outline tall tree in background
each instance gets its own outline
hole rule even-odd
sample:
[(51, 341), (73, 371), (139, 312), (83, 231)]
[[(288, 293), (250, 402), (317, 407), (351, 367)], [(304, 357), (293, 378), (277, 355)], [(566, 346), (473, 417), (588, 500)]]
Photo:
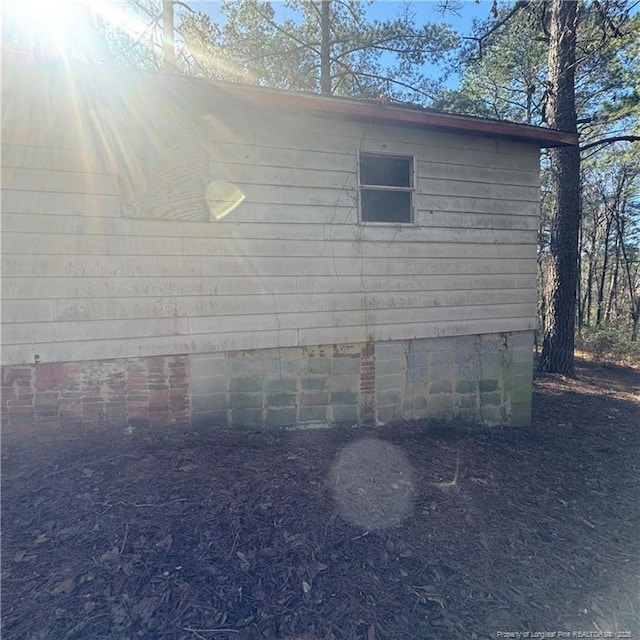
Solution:
[[(585, 152), (601, 149), (612, 143), (640, 141), (633, 131), (638, 125), (639, 96), (633, 85), (634, 67), (637, 74), (637, 57), (633, 59), (633, 49), (638, 47), (632, 25), (638, 18), (630, 19), (625, 2), (593, 3), (588, 7), (578, 2), (564, 0), (551, 0), (549, 64), (549, 82), (547, 92), (547, 121), (551, 127), (578, 132), (578, 109), (585, 114), (581, 150)], [(543, 342), (539, 365), (539, 371), (574, 375), (574, 348), (580, 274), (580, 249), (581, 197), (580, 148), (560, 148), (549, 150), (551, 195), (549, 252), (546, 276), (548, 287), (543, 324)], [(607, 225), (616, 220), (616, 265), (620, 264), (619, 255), (628, 256), (624, 226), (617, 221), (623, 218), (619, 214), (604, 217)], [(637, 322), (634, 318), (636, 303), (634, 282), (630, 276), (628, 282), (632, 322), (632, 338), (637, 337)], [(588, 82), (588, 91), (577, 91), (577, 69)], [(581, 17), (582, 38), (578, 39), (578, 27)], [(619, 130), (626, 124), (629, 128), (626, 134)], [(576, 95), (583, 101), (576, 106)], [(595, 112), (588, 116), (589, 109)]]
[(583, 219), (580, 245), (583, 264), (578, 319), (582, 326), (594, 325), (598, 329), (614, 323), (620, 330), (629, 327), (630, 341), (637, 341), (640, 316), (640, 156), (633, 148), (625, 150), (617, 143), (609, 147), (594, 157), (586, 159), (583, 163), (584, 186), (583, 191)]
[[(578, 236), (580, 221), (580, 152), (577, 146), (550, 149), (551, 216), (550, 253), (548, 280), (550, 287), (539, 370), (574, 375), (574, 352), (576, 301), (578, 274)], [(577, 133), (577, 119), (575, 99), (575, 81), (578, 8), (576, 0), (551, 0), (551, 10), (549, 58), (549, 73), (547, 95), (548, 122), (552, 128)]]

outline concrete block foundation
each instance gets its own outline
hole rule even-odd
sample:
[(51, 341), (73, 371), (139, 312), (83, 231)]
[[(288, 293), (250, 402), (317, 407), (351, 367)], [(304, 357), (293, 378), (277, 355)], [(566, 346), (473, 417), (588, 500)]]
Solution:
[(533, 331), (513, 333), (292, 348), (65, 363), (45, 363), (2, 367), (2, 433), (60, 434), (74, 428), (125, 427), (168, 425), (203, 427), (285, 428), (351, 424), (381, 424), (403, 419), (471, 420), (490, 425), (526, 426), (530, 424), (533, 359)]

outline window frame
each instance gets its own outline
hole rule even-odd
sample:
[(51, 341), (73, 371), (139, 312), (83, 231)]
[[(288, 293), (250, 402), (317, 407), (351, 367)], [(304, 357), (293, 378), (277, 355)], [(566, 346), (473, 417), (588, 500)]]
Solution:
[[(415, 154), (397, 152), (385, 150), (381, 151), (374, 150), (358, 149), (357, 161), (358, 199), (358, 216), (359, 224), (364, 225), (405, 226), (415, 226), (416, 194), (417, 172), (417, 158)], [(384, 221), (371, 221), (363, 219), (363, 200), (362, 195), (363, 189), (396, 192), (408, 192), (410, 195), (410, 220), (406, 222), (399, 222), (390, 220)], [(362, 156), (383, 157), (387, 157), (411, 160), (411, 165), (410, 176), (411, 186), (409, 187), (362, 184), (362, 166), (361, 162)]]

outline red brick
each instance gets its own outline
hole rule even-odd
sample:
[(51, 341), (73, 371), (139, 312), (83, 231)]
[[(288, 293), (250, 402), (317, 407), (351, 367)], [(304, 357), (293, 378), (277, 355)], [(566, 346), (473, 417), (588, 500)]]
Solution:
[(9, 405), (8, 410), (10, 415), (33, 415), (33, 407), (29, 406), (17, 406)]
[(49, 391), (58, 388), (62, 365), (59, 363), (44, 363), (42, 364), (38, 364), (35, 368), (35, 388), (39, 391)]

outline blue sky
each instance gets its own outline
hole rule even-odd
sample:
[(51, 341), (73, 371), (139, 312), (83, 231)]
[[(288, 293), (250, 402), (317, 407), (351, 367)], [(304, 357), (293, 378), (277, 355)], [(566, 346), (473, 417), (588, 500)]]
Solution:
[[(421, 0), (410, 3), (411, 8), (415, 13), (418, 21), (429, 22), (447, 22), (464, 35), (470, 35), (473, 18), (484, 19), (489, 17), (492, 3), (490, 0), (482, 0), (478, 3), (473, 0), (468, 0), (459, 3), (460, 7), (458, 13), (447, 12), (443, 14), (439, 9), (439, 3), (431, 0)], [(393, 18), (404, 3), (393, 1), (383, 1), (372, 4), (368, 11), (371, 17), (381, 19)]]
[[(409, 3), (412, 11), (416, 14), (417, 22), (446, 22), (450, 24), (463, 35), (471, 35), (472, 19), (484, 19), (489, 17), (492, 4), (491, 0), (461, 0), (455, 4), (460, 8), (457, 13), (448, 12), (443, 15), (439, 9), (439, 3), (434, 0), (419, 0)], [(369, 16), (373, 19), (390, 19), (396, 16), (405, 2), (387, 0), (374, 2), (368, 9)], [(220, 14), (219, 8), (220, 2), (193, 1), (188, 3), (192, 8), (209, 14), (213, 18), (218, 18)], [(273, 1), (272, 5), (276, 8), (284, 2)]]

